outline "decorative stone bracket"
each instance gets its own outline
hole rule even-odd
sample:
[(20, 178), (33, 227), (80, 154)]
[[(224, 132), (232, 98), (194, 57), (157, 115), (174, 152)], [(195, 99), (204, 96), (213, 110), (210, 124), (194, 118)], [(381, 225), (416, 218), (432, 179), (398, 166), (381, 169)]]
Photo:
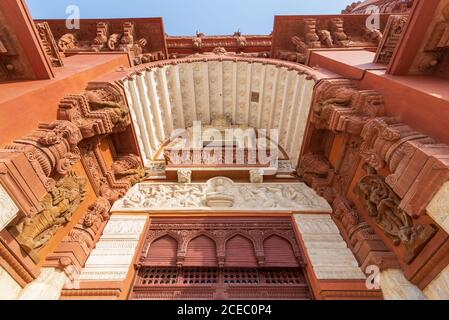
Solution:
[(316, 86), (313, 104), (313, 112), (311, 118), (311, 122), (315, 125), (317, 129), (327, 129), (331, 131), (341, 132), (345, 132), (356, 135), (360, 134), (367, 120), (383, 115), (384, 109), (383, 97), (375, 91), (371, 90), (357, 90), (353, 81), (344, 79), (336, 79), (334, 80), (326, 80), (321, 82)]

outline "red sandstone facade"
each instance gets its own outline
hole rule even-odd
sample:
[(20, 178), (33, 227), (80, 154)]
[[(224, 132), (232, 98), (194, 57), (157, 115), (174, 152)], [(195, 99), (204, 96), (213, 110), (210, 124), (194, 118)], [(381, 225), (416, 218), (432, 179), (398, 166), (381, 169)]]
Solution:
[[(66, 30), (64, 20), (33, 21), (23, 0), (0, 1), (0, 297), (6, 299), (242, 299), (246, 300), (309, 299), (449, 299), (449, 185), (449, 135), (445, 127), (449, 118), (449, 0), (373, 1), (349, 6), (342, 15), (276, 16), (272, 35), (252, 35), (208, 36), (200, 33), (192, 37), (166, 36), (161, 18), (82, 20), (79, 30)], [(281, 166), (249, 165), (249, 149), (245, 150), (243, 165), (238, 163), (234, 144), (234, 163), (222, 166), (221, 157), (206, 156), (188, 163), (186, 159), (177, 162), (172, 157), (170, 135), (175, 128), (191, 129), (194, 119), (222, 131), (226, 128), (280, 129), (279, 149)], [(365, 27), (367, 5), (380, 6), (380, 29), (372, 31)], [(373, 274), (381, 285), (369, 286)], [(35, 283), (43, 284), (47, 290), (36, 290)]]

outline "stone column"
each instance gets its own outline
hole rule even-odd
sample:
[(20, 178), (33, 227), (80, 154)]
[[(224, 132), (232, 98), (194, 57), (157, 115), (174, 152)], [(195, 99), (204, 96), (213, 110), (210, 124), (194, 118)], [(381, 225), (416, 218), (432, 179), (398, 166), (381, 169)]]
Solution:
[(380, 284), (383, 295), (385, 300), (427, 300), (422, 291), (417, 287), (406, 279), (402, 271), (398, 269), (391, 269), (380, 272)]
[(37, 279), (25, 287), (20, 295), (19, 294), (18, 300), (59, 300), (62, 290), (68, 279), (67, 275), (63, 271), (52, 268), (44, 268)]
[(22, 290), (21, 286), (0, 266), (0, 300), (16, 300)]

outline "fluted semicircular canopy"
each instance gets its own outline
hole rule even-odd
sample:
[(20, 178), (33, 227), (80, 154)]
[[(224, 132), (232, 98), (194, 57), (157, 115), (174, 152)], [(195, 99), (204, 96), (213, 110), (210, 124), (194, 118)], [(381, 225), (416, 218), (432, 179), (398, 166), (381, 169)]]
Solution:
[(191, 127), (196, 119), (208, 126), (216, 117), (227, 116), (236, 125), (244, 125), (258, 129), (279, 129), (279, 144), (286, 152), (294, 166), (297, 164), (304, 134), (311, 105), (314, 82), (310, 69), (297, 65), (288, 64), (275, 60), (217, 56), (213, 55), (202, 58), (182, 59), (147, 66), (124, 80), (124, 85), (130, 107), (135, 129), (141, 152), (147, 165), (153, 160), (160, 147), (168, 140), (175, 129)]

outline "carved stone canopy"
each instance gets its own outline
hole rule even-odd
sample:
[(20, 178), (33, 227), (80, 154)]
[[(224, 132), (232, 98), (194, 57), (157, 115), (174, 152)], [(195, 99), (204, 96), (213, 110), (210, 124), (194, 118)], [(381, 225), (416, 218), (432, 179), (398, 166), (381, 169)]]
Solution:
[(124, 198), (116, 202), (112, 208), (112, 212), (147, 212), (152, 213), (172, 211), (222, 211), (258, 212), (262, 211), (275, 212), (308, 212), (331, 213), (332, 209), (324, 198), (319, 197), (311, 188), (302, 183), (263, 183), (259, 184), (249, 183), (234, 183), (231, 179), (223, 177), (216, 177), (205, 183), (188, 183), (184, 184), (172, 183), (144, 183), (138, 184), (131, 189)]

